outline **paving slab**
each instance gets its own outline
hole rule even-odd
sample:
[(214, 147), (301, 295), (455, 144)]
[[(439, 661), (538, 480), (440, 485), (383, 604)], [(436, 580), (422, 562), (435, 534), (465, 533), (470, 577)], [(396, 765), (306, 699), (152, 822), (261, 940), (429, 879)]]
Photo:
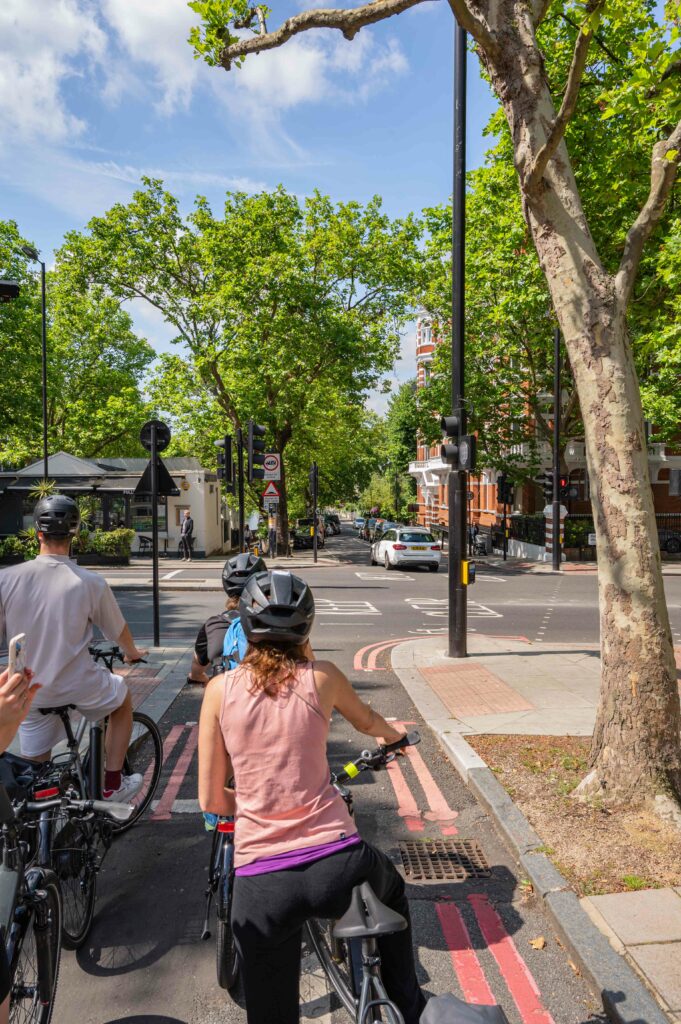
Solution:
[(626, 947), (649, 943), (672, 942), (681, 942), (681, 898), (673, 888), (660, 889), (602, 895), (590, 897), (591, 902)]
[(647, 980), (671, 1011), (681, 1012), (681, 942), (653, 943), (644, 945), (627, 947), (627, 952)]

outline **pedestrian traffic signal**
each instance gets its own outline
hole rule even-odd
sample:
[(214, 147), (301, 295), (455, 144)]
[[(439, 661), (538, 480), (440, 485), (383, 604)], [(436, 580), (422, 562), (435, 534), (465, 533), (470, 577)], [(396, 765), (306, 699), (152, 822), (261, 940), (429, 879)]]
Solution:
[(266, 428), (250, 419), (248, 423), (248, 439), (247, 448), (248, 470), (248, 478), (249, 482), (264, 479), (265, 471), (263, 466), (265, 455), (265, 441), (260, 439), (266, 434)]
[(233, 471), (232, 444), (232, 438), (226, 434), (224, 437), (214, 442), (216, 447), (219, 449), (217, 456), (217, 477), (228, 485), (232, 484), (234, 480)]
[(313, 502), (313, 506), (316, 502), (316, 498), (318, 491), (318, 466), (316, 462), (313, 462), (309, 471), (309, 487)]

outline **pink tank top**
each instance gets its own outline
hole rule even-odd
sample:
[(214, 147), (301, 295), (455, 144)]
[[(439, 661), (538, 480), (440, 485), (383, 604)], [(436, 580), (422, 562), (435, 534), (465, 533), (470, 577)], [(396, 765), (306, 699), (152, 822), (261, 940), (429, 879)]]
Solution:
[(344, 802), (331, 785), (326, 751), (329, 723), (321, 707), (315, 682), (312, 662), (298, 666), (294, 679), (276, 698), (259, 691), (250, 693), (250, 673), (248, 668), (239, 668), (227, 674), (220, 718), (221, 731), (233, 766), (237, 792), (235, 835), (235, 867), (243, 866), (261, 858), (341, 840), (355, 834), (357, 830)]

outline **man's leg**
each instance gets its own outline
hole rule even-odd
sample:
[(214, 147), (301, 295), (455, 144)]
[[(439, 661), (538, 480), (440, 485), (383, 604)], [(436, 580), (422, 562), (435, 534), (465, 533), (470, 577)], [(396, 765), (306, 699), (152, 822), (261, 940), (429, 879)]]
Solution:
[(107, 772), (121, 772), (132, 733), (133, 719), (132, 699), (129, 690), (122, 704), (114, 711), (109, 714), (109, 719), (105, 742), (106, 754), (106, 764)]

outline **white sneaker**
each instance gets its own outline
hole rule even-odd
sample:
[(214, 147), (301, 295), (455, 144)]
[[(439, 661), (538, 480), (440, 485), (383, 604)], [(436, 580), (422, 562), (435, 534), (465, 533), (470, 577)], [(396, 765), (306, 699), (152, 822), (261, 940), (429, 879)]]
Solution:
[(133, 797), (137, 795), (142, 787), (144, 779), (142, 774), (137, 773), (127, 776), (122, 776), (120, 787), (116, 790), (104, 790), (102, 795), (104, 799), (114, 802), (129, 802)]

